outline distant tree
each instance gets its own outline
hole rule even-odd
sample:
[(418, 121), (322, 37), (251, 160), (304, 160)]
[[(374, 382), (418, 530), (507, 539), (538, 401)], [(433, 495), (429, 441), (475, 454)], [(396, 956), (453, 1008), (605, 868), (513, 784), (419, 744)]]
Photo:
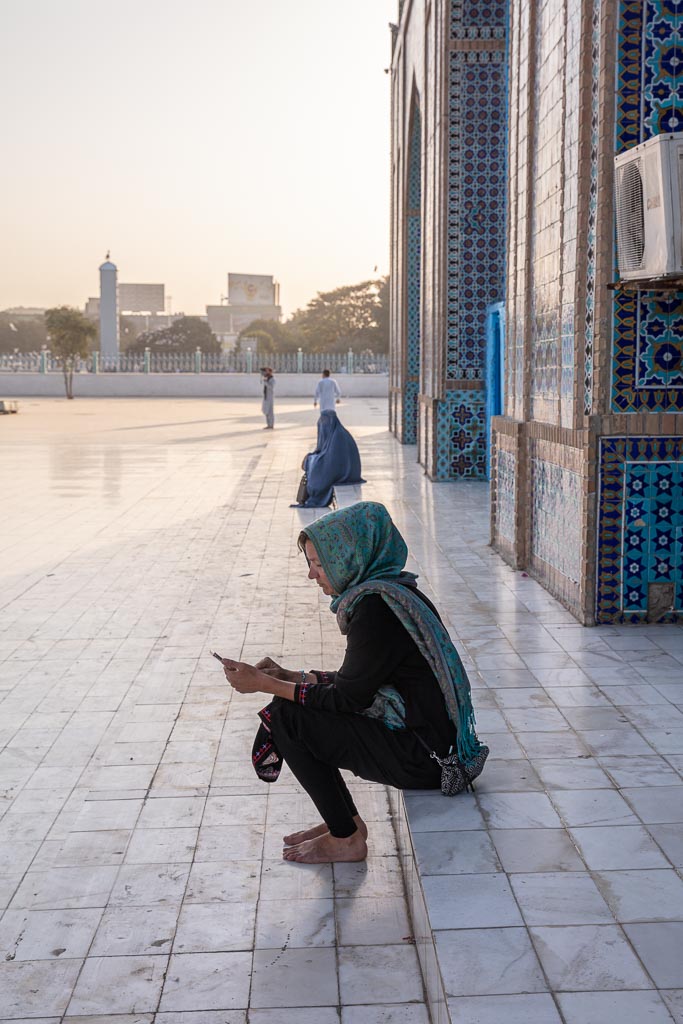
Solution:
[(16, 351), (22, 353), (39, 351), (47, 341), (47, 331), (43, 317), (26, 320), (14, 319), (10, 313), (2, 312), (0, 316), (0, 353), (8, 353)]
[(275, 347), (273, 335), (264, 329), (251, 329), (248, 334), (243, 332), (238, 337), (236, 345), (236, 350), (241, 351), (243, 343), (245, 347), (249, 346), (257, 351), (271, 353), (275, 351)]
[(194, 352), (198, 346), (203, 352), (214, 353), (219, 353), (222, 347), (206, 321), (194, 316), (186, 316), (178, 319), (168, 327), (161, 330), (142, 332), (125, 351), (135, 354), (142, 353), (146, 347), (152, 352)]
[(307, 347), (307, 339), (295, 328), (289, 323), (282, 323), (272, 320), (258, 319), (253, 321), (239, 333), (236, 345), (237, 351), (241, 349), (244, 341), (254, 337), (261, 333), (268, 335), (271, 339), (272, 347), (268, 348), (259, 346), (264, 351), (272, 351), (279, 352), (296, 351), (298, 347)]
[(77, 362), (89, 355), (91, 340), (97, 336), (97, 327), (92, 321), (88, 320), (80, 310), (65, 306), (48, 309), (45, 314), (45, 322), (49, 338), (50, 349), (60, 362), (63, 372), (67, 399), (73, 399), (73, 373)]
[(370, 280), (318, 294), (305, 309), (296, 311), (286, 326), (294, 328), (306, 337), (306, 347), (312, 351), (341, 351), (351, 348), (355, 351), (370, 349), (376, 352), (388, 352), (388, 287), (387, 278)]

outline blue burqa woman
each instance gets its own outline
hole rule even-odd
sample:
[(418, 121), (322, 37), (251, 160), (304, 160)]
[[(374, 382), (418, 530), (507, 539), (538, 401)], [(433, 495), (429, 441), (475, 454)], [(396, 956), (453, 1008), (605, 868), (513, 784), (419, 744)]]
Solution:
[(340, 422), (335, 411), (322, 411), (318, 421), (318, 433), (316, 450), (305, 457), (303, 467), (307, 477), (307, 485), (308, 497), (304, 503), (305, 507), (325, 507), (331, 503), (334, 485), (364, 483), (361, 473), (361, 462), (357, 445), (350, 433)]

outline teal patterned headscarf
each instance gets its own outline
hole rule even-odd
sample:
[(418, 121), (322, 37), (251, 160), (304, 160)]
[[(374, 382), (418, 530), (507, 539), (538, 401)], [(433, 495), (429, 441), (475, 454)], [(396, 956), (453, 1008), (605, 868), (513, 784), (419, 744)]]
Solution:
[[(346, 634), (358, 600), (370, 593), (379, 594), (408, 631), (439, 682), (450, 718), (456, 727), (458, 756), (466, 763), (478, 755), (481, 747), (476, 735), (469, 681), (461, 660), (444, 626), (433, 612), (414, 592), (415, 574), (404, 571), (408, 551), (405, 542), (384, 505), (374, 502), (360, 502), (321, 517), (302, 531), (315, 548), (323, 570), (336, 593), (331, 602), (342, 634)], [(379, 690), (376, 700), (366, 713), (383, 719), (391, 729), (403, 725), (405, 708), (400, 694), (393, 687), (385, 686)]]

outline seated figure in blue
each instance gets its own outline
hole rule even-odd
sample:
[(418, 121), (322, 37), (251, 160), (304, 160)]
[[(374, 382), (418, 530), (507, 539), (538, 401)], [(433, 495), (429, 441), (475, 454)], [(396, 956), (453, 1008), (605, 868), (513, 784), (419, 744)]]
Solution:
[(318, 422), (317, 445), (315, 451), (305, 456), (302, 466), (307, 476), (307, 485), (308, 497), (304, 503), (305, 507), (325, 507), (331, 503), (334, 485), (364, 483), (361, 473), (361, 461), (357, 445), (350, 433), (340, 422), (335, 410), (321, 412)]

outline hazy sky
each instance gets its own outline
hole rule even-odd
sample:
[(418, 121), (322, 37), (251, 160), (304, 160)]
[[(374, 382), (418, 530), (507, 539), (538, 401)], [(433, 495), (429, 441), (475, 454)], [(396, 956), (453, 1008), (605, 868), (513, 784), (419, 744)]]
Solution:
[(3, 155), (0, 165), (0, 309), (17, 305), (82, 304), (99, 290), (97, 269), (108, 248), (124, 282), (164, 282), (175, 309), (198, 314), (225, 294), (227, 272), (274, 274), (286, 313), (307, 303), (316, 292), (388, 272), (389, 142), (390, 40), (388, 22), (396, 19), (396, 0), (57, 0), (1, 0), (0, 94), (3, 98)]

